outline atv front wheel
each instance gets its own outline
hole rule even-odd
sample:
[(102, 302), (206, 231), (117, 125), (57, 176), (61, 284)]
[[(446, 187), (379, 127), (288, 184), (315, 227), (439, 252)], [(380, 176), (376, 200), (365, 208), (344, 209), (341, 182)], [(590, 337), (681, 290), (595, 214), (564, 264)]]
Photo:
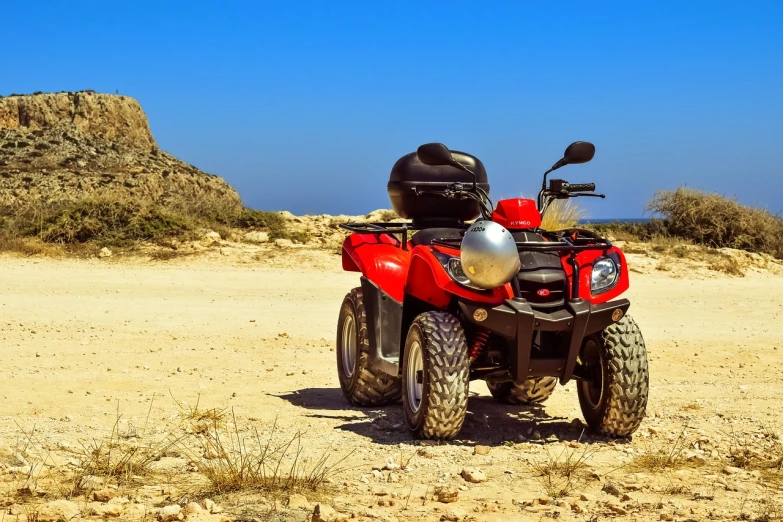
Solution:
[(645, 415), (649, 383), (648, 364), (644, 340), (638, 327), (630, 316), (626, 316), (598, 334), (588, 337), (582, 347), (580, 358), (585, 367), (589, 379), (577, 382), (577, 389), (581, 409), (589, 427), (600, 434), (615, 437), (626, 437), (632, 434), (639, 426)]
[(487, 387), (494, 398), (500, 402), (511, 404), (537, 404), (542, 403), (548, 399), (555, 388), (557, 383), (557, 377), (540, 377), (536, 378), (531, 378), (518, 384), (510, 381), (498, 384), (487, 382)]
[(336, 350), (338, 374), (342, 392), (349, 401), (359, 406), (377, 406), (389, 404), (399, 401), (401, 393), (400, 379), (371, 366), (369, 360), (369, 340), (367, 330), (367, 321), (361, 288), (355, 288), (344, 298), (338, 321)]
[(461, 429), (467, 412), (470, 361), (463, 327), (457, 319), (449, 313), (432, 311), (420, 314), (414, 321), (407, 334), (403, 364), (403, 382), (402, 391), (404, 412), (409, 428), (417, 437), (427, 439), (453, 439)]

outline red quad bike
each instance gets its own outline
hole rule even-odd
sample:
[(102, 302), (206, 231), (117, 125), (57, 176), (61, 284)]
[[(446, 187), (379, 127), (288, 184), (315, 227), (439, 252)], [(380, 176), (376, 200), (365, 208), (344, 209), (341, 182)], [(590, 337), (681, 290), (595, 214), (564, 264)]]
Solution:
[(638, 428), (645, 414), (649, 379), (645, 344), (638, 326), (628, 314), (629, 300), (617, 299), (630, 285), (624, 254), (604, 238), (581, 228), (553, 231), (541, 230), (541, 218), (553, 200), (582, 196), (605, 197), (594, 193), (595, 184), (572, 184), (560, 179), (547, 180), (547, 174), (563, 166), (591, 161), (596, 148), (588, 142), (575, 142), (566, 149), (564, 157), (545, 173), (538, 199), (502, 199), (493, 210), (485, 168), (477, 158), (437, 143), (427, 144), (395, 162), (387, 188), (394, 209), (407, 223), (349, 223), (341, 226), (352, 232), (343, 242), (342, 268), (361, 273), (361, 284), (346, 296), (339, 314), (336, 354), (342, 393), (355, 405), (376, 406), (402, 401), (408, 427), (418, 438), (451, 439), (458, 435), (466, 415), (470, 380), (484, 379), (494, 399), (513, 404), (542, 403), (557, 385), (576, 379), (580, 406), (590, 429), (605, 436), (628, 437)]

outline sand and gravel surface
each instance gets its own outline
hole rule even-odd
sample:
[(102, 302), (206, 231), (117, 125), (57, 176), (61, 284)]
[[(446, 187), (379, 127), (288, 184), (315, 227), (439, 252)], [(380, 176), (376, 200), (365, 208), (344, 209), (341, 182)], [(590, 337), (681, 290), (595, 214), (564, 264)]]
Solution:
[[(574, 384), (559, 387), (544, 407), (513, 407), (493, 402), (483, 382), (472, 382), (468, 418), (457, 442), (424, 446), (409, 437), (399, 405), (373, 409), (351, 407), (341, 396), (335, 366), (334, 341), (337, 315), (344, 294), (359, 283), (357, 274), (341, 272), (340, 257), (331, 251), (272, 248), (243, 256), (215, 248), (202, 255), (166, 261), (116, 257), (90, 260), (0, 257), (0, 322), (3, 347), (0, 368), (0, 503), (10, 520), (102, 519), (217, 520), (463, 520), (773, 520), (781, 515), (783, 442), (779, 438), (783, 384), (783, 278), (777, 270), (752, 269), (742, 278), (704, 270), (654, 270), (645, 256), (628, 256), (632, 271), (631, 310), (644, 335), (649, 353), (651, 381), (648, 417), (631, 440), (612, 441), (583, 432)], [(88, 448), (103, 440), (122, 444), (164, 439), (185, 422), (197, 403), (201, 412), (213, 408), (234, 412), (239, 433), (284, 440), (300, 432), (304, 459), (347, 457), (349, 468), (330, 478), (326, 493), (276, 498), (250, 491), (219, 496), (202, 476), (198, 462), (215, 457), (183, 437), (152, 464), (150, 473), (127, 480), (99, 477), (75, 494), (58, 489), (57, 478), (78, 476)], [(569, 480), (556, 464), (580, 461)]]

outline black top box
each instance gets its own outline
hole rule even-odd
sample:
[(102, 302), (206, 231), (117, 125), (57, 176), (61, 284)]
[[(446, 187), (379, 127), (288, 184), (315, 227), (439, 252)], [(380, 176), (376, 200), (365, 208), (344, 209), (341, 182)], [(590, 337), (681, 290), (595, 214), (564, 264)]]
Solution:
[[(460, 223), (477, 218), (480, 214), (479, 202), (469, 199), (449, 199), (444, 196), (430, 192), (445, 190), (455, 183), (472, 183), (473, 179), (470, 174), (452, 166), (434, 166), (421, 163), (415, 153), (410, 153), (399, 159), (392, 168), (387, 189), (394, 211), (403, 218), (416, 222), (439, 221), (452, 221)], [(489, 193), (489, 186), (485, 169), (481, 161), (471, 155), (457, 151), (451, 151), (453, 158), (475, 173), (477, 185)]]

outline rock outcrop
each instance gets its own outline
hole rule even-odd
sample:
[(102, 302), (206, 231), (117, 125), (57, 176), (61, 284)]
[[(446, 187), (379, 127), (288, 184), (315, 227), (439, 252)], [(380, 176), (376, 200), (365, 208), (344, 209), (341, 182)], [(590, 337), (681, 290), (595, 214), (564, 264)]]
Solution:
[(163, 202), (184, 197), (189, 198), (225, 200), (225, 204), (240, 204), (239, 195), (221, 178), (207, 174), (159, 149), (152, 135), (146, 115), (136, 100), (126, 96), (80, 92), (74, 93), (41, 94), (0, 98), (0, 206), (81, 198), (91, 193), (106, 191), (120, 191), (133, 198), (152, 198)]

